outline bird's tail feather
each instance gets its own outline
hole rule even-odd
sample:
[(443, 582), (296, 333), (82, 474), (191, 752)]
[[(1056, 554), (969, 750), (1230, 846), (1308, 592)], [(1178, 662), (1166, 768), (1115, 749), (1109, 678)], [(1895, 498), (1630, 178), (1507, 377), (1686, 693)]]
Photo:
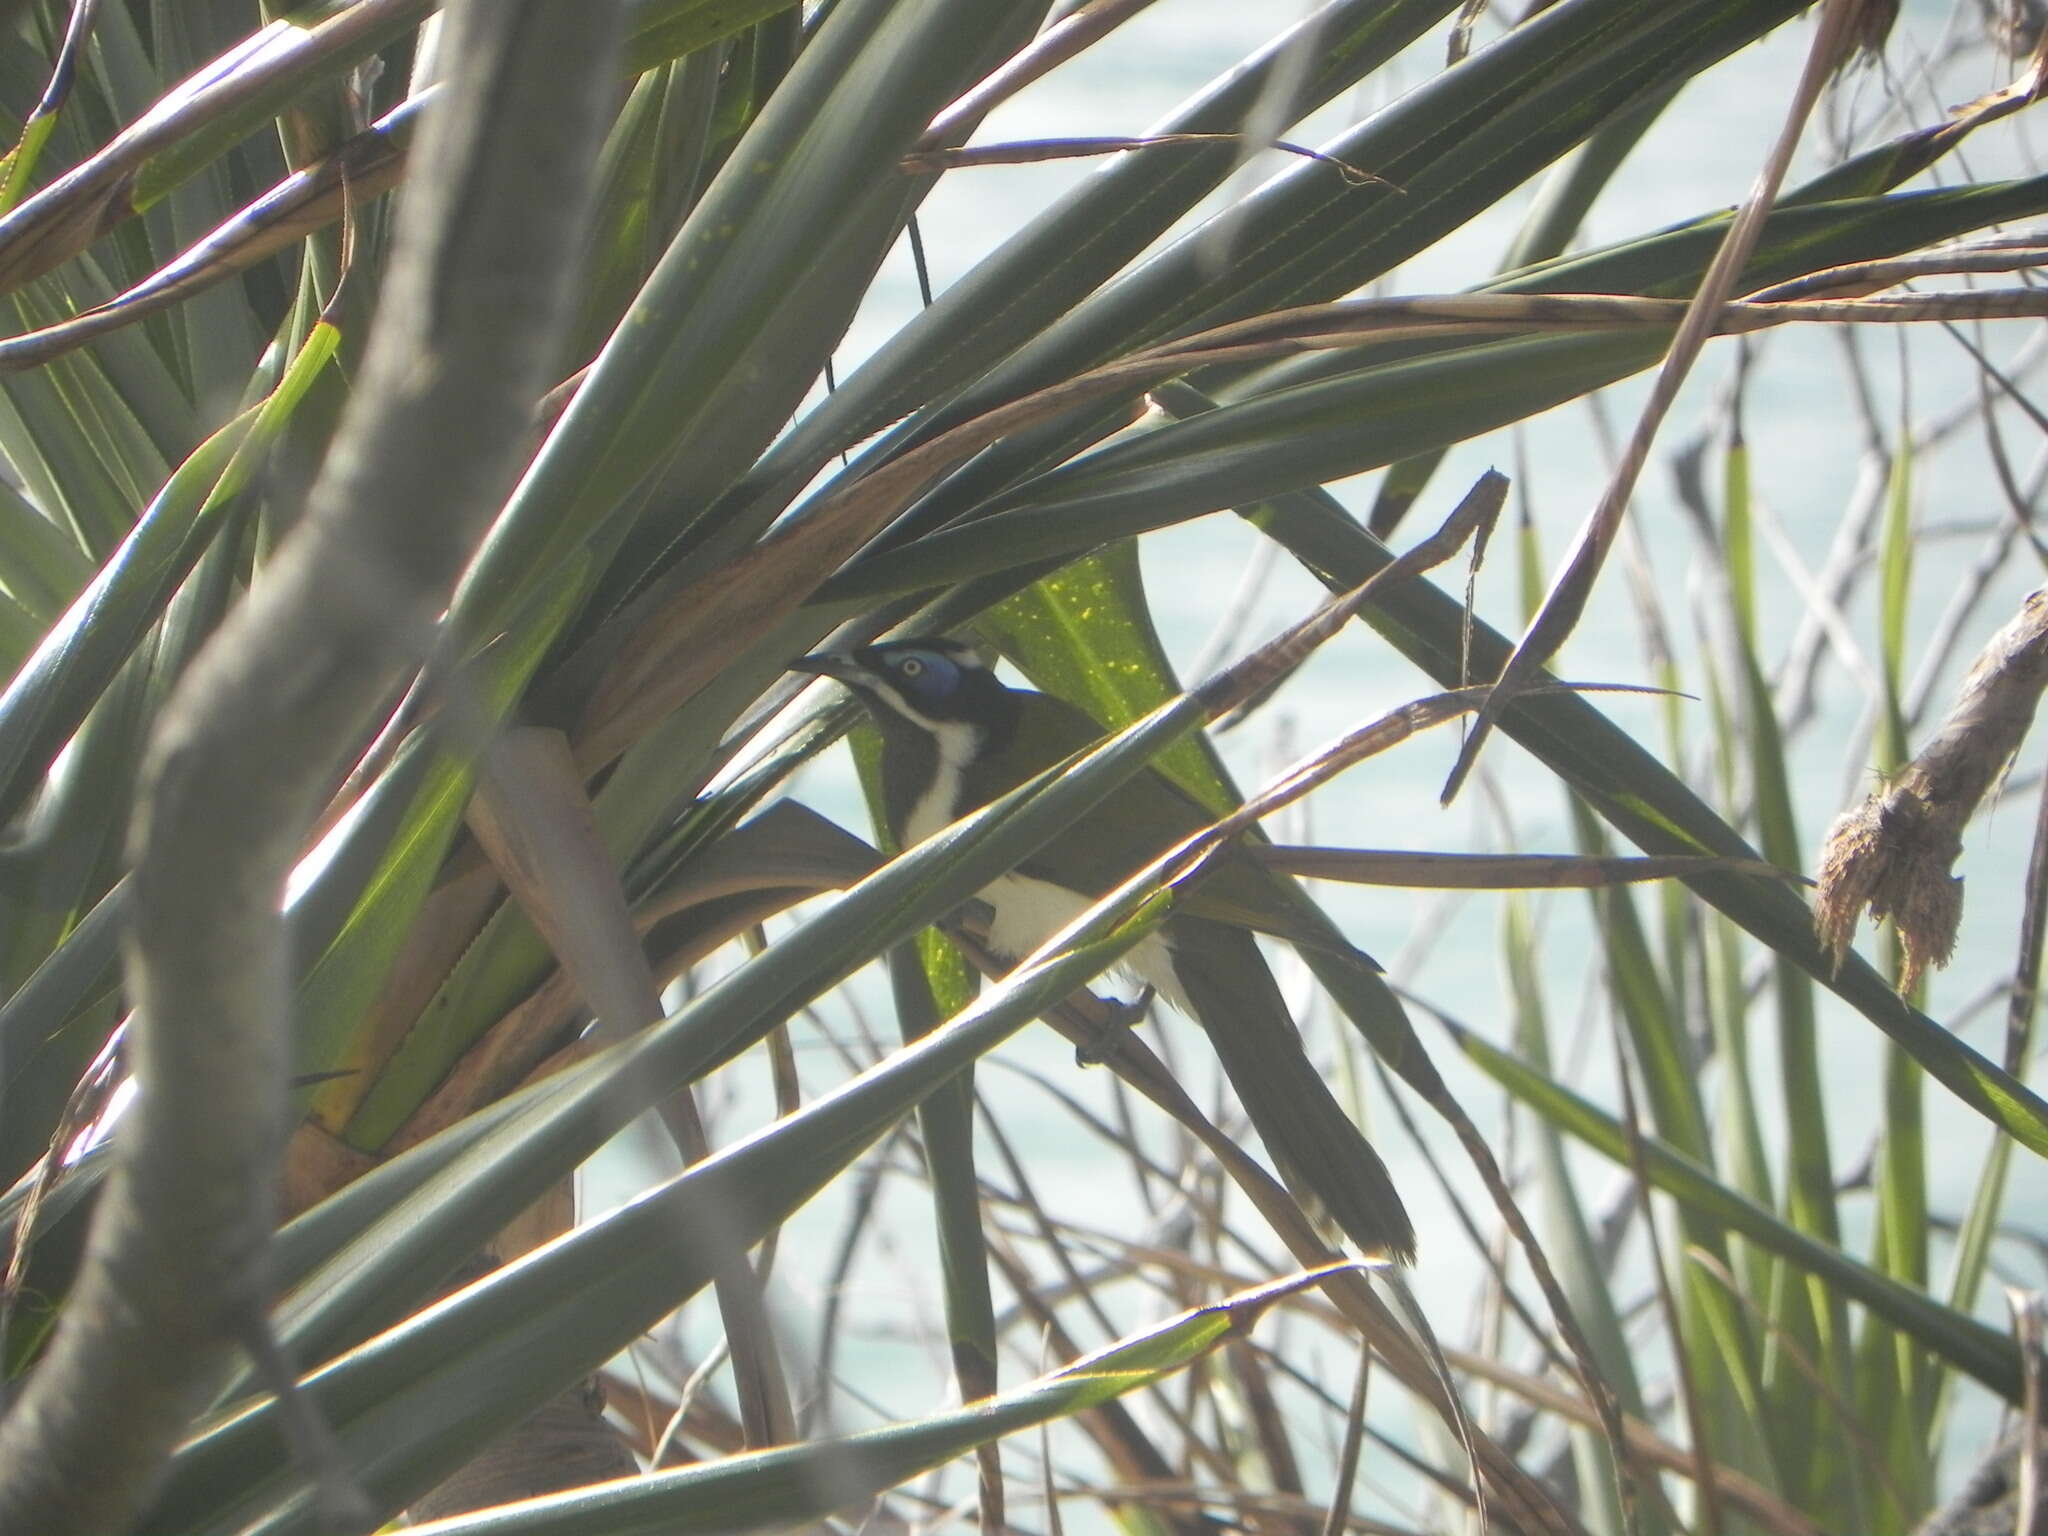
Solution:
[(1175, 923), (1173, 966), (1187, 1005), (1209, 1034), (1222, 1065), (1250, 1119), (1288, 1184), (1308, 1193), (1362, 1253), (1413, 1261), (1415, 1232), (1387, 1168), (1307, 1058), (1280, 989), (1249, 932), (1191, 915)]

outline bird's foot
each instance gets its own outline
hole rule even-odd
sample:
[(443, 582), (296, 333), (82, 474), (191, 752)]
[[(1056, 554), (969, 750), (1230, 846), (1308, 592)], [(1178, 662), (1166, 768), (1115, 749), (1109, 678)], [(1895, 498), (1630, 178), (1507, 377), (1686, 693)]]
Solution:
[(1076, 1064), (1084, 1067), (1101, 1065), (1110, 1060), (1120, 1046), (1126, 1032), (1145, 1018), (1156, 995), (1155, 988), (1148, 983), (1134, 999), (1127, 1001), (1097, 999), (1102, 1013), (1093, 1021), (1093, 1037), (1076, 1044)]

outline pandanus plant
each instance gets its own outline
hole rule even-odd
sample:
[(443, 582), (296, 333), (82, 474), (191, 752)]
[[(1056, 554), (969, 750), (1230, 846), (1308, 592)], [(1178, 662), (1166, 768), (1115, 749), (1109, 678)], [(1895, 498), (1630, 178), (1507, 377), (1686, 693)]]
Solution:
[[(2048, 1109), (2015, 1075), (1953, 1035), (1808, 914), (1782, 731), (1797, 713), (1758, 628), (1745, 453), (1698, 499), (1732, 639), (1642, 679), (1710, 694), (1718, 766), (1702, 775), (1681, 731), (1653, 750), (1547, 668), (1605, 568), (1659, 420), (1712, 335), (2039, 316), (2040, 295), (2012, 279), (2041, 247), (1997, 232), (2048, 209), (2048, 178), (1975, 179), (1959, 147), (2039, 94), (2040, 53), (1989, 96), (1854, 140), (1802, 182), (1789, 157), (1830, 81), (1885, 38), (1886, 6), (1842, 0), (1559, 0), (1504, 19), (1452, 0), (1325, 0), (1169, 115), (1112, 140), (988, 143), (984, 119), (1043, 75), (1118, 42), (1146, 0), (450, 0), (12, 2), (0, 5), (0, 291), (13, 306), (0, 345), (0, 816), (0, 1220), (7, 1234), (0, 1528), (294, 1533), (445, 1514), (447, 1532), (723, 1531), (825, 1520), (974, 1452), (979, 1518), (993, 1531), (1035, 1497), (1093, 1498), (1150, 1530), (1407, 1507), (1354, 1485), (1368, 1423), (1438, 1495), (1524, 1530), (1906, 1528), (1932, 1501), (1949, 1404), (2026, 1399), (2030, 1353), (1975, 1315), (2013, 1153), (2048, 1151)], [(1226, 836), (1286, 878), (1591, 889), (1620, 1067), (1601, 1099), (1563, 1083), (1542, 1029), (1546, 979), (1524, 897), (1506, 900), (1509, 1030), (1418, 1024), (1387, 977), (1302, 946), (1337, 1031), (1267, 1047), (1335, 1061), (1346, 1099), (1442, 1126), (1457, 1159), (1455, 1211), (1499, 1263), (1493, 1348), (1449, 1350), (1442, 1297), (1332, 1244), (1326, 1200), (1364, 1179), (1347, 1145), (1274, 1173), (1209, 1084), (1199, 1037), (1131, 1029), (1087, 986), (1170, 910)], [(856, 717), (788, 661), (891, 631), (965, 636), (1114, 732), (1103, 746), (908, 851), (780, 794)], [(1435, 724), (1476, 716), (1456, 778), (1512, 738), (1521, 797), (1562, 787), (1582, 846), (1570, 857), (1427, 858), (1265, 843), (1254, 820)], [(1508, 482), (1442, 487), (1445, 451), (1655, 369), (1650, 406), (1526, 626), (1432, 572), (1490, 530)], [(1747, 203), (1610, 242), (1578, 239), (1588, 209), (1733, 54), (1811, 12), (1804, 70), (1766, 110), (1786, 126)], [(1217, 818), (1029, 962), (979, 985), (972, 896), (1150, 764)], [(1101, 1060), (1123, 1130), (1079, 1107), (1098, 1086), (1047, 1083), (1163, 1220), (1136, 1245), (1054, 1220), (976, 1089), (975, 1064), (1043, 1015)], [(1184, 687), (1154, 629), (1137, 547), (1157, 531), (1226, 511), (1332, 598)], [(944, 1316), (894, 1319), (945, 1338), (954, 1383), (915, 1405), (847, 1361), (833, 1324), (886, 1169), (930, 1191), (890, 1240), (936, 1241)], [(1085, 153), (1092, 166), (855, 358), (843, 343), (944, 178)], [(1244, 796), (1199, 727), (1268, 698), (1326, 641), (1413, 677), (1412, 699)], [(1818, 1044), (1823, 1011), (1885, 1065), (1877, 1238), (1847, 1245)], [(1992, 1145), (1944, 1297), (1930, 1291), (1926, 1081)], [(1926, 700), (1903, 684), (1912, 500), (1900, 441), (1882, 511), (1886, 760), (1902, 764)], [(793, 1028), (878, 960), (901, 1037), (797, 1074)], [(1504, 205), (1527, 215), (1497, 278), (1457, 293), (1390, 279), (1446, 237)], [(647, 1116), (680, 1170), (579, 1225), (566, 1181)], [(1573, 1184), (1567, 1137), (1626, 1172), (1629, 1197), (1604, 1236)], [(1421, 58), (1420, 80), (1306, 149), (1281, 137)], [(1788, 1108), (1781, 1154), (1767, 1151), (1748, 1031), (1770, 1027)], [(699, 1097), (766, 1080), (770, 1105), (714, 1142)], [(1491, 1142), (1491, 1083), (1531, 1111), (1520, 1162)], [(718, 1342), (684, 1358), (665, 1322), (705, 1292)], [(777, 1241), (792, 1217), (838, 1200), (848, 1237)], [(1467, 1239), (1449, 1217), (1422, 1232), (1421, 1273)], [(822, 1332), (776, 1299), (789, 1286), (829, 1296)], [(1653, 939), (1626, 883), (1667, 880)], [(1254, 1349), (1249, 1325), (1279, 1307), (1295, 1342)], [(1324, 487), (1384, 469), (1362, 506)]]

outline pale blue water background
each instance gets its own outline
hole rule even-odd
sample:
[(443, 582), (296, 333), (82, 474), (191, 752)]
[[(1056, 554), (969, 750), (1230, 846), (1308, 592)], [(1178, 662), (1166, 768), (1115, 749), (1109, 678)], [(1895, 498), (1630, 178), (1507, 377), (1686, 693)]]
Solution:
[[(1166, 0), (995, 114), (977, 142), (1140, 132), (1303, 10), (1301, 6)], [(1457, 741), (1442, 731), (1360, 767), (1312, 799), (1302, 822), (1273, 829), (1283, 840), (1434, 849), (1572, 850), (1562, 796), (1546, 770), (1498, 736), (1485, 757), (1489, 781), (1442, 810), (1436, 797)], [(1796, 22), (1723, 65), (1677, 103), (1593, 211), (1582, 240), (1592, 245), (1646, 231), (1740, 199), (1769, 147), (1812, 33)], [(1759, 349), (1746, 420), (1760, 505), (1809, 571), (1819, 566), (1867, 467), (1836, 336), (1781, 331)], [(879, 1393), (868, 1411), (838, 1398), (838, 1419), (848, 1425), (933, 1412), (950, 1394), (924, 1196), (907, 1178), (885, 1185), (885, 1254), (854, 1273), (842, 1365), (855, 1389)], [(1498, 1042), (1509, 1032), (1499, 954), (1503, 899), (1323, 886), (1328, 905), (1404, 986)], [(1453, 452), (1401, 536), (1417, 538), (1489, 464), (1513, 475), (1553, 562), (1606, 483), (1607, 448), (1589, 410), (1577, 404)], [(1434, 686), (1360, 628), (1329, 646), (1264, 714), (1220, 744), (1242, 783), (1252, 783), (1289, 756)], [(1930, 1012), (1945, 1022), (2004, 978), (2014, 954), (2033, 801), (2025, 791), (2001, 796), (1972, 826), (1961, 867), (1969, 893), (1956, 966), (1932, 982)], [(1665, 429), (1632, 509), (1691, 689), (1703, 687), (1694, 614), (1712, 608), (1692, 528), (1670, 491), (1669, 454), (1711, 416), (1735, 353), (1714, 343)], [(1139, 1230), (1131, 1186), (1043, 1093), (998, 1065), (979, 1075), (1025, 1159), (1036, 1196), (1061, 1217), (1127, 1237)], [(1089, 169), (1074, 162), (953, 172), (921, 213), (934, 282), (941, 288)], [(1183, 666), (1202, 652), (1258, 541), (1228, 513), (1144, 541), (1159, 629)], [(1567, 1058), (1598, 979), (1582, 894), (1529, 897), (1543, 934), (1547, 1004), (1561, 1070), (1601, 1103), (1615, 1102), (1606, 1028)], [(1433, 1180), (1380, 1104), (1371, 1122), (1424, 1234), (1416, 1285), (1446, 1341), (1468, 1343), (1483, 1267), (1450, 1220)], [(1869, 785), (1862, 686), (1836, 665), (1823, 674), (1821, 721), (1795, 749), (1801, 833), (1809, 864), (1829, 819)], [(1857, 1162), (1878, 1121), (1883, 1037), (1850, 1009), (1822, 995), (1831, 1136), (1839, 1169)], [(1973, 368), (1957, 342), (1929, 326), (1904, 337), (1870, 331), (1859, 337), (1886, 419), (1899, 420), (1903, 374), (1915, 421), (1975, 392)], [(1923, 524), (1988, 529), (2003, 509), (1975, 429), (1917, 467), (1916, 514)], [(1387, 292), (1451, 292), (1487, 277), (1513, 236), (1532, 187), (1393, 275)], [(1618, 559), (1559, 668), (1566, 676), (1651, 682)], [(799, 1217), (781, 1243), (776, 1302), (798, 1341), (807, 1337), (844, 1215), (844, 1189)], [(1988, 1139), (1981, 1121), (1929, 1086), (1930, 1204), (1942, 1216), (1965, 1211)], [(1318, 144), (1437, 68), (1442, 28), (1410, 55), (1288, 136)], [(1916, 556), (1913, 656), (1984, 539), (1982, 531), (1923, 543)], [(839, 357), (842, 373), (894, 329), (918, 302), (907, 253), (898, 253)], [(1032, 1029), (1002, 1055), (1094, 1104), (1106, 1102), (1106, 1074), (1076, 1071), (1063, 1042)], [(1281, 562), (1239, 644), (1262, 638), (1305, 611), (1322, 589)], [(1768, 656), (1775, 660), (1803, 604), (1766, 538), (1759, 551)], [(2035, 578), (2016, 560), (1967, 627), (1942, 694)], [(2024, 117), (1972, 139), (1963, 156), (1974, 175), (2023, 174), (2028, 163)], [(1444, 1036), (1418, 1016), (1425, 1043), (1482, 1126), (1499, 1126), (1499, 1094), (1462, 1065)], [(1511, 541), (1501, 540), (1479, 582), (1480, 612), (1511, 634), (1519, 628)], [(837, 754), (798, 784), (806, 800), (861, 826), (849, 765)], [(752, 1066), (723, 1090), (719, 1137), (743, 1136), (766, 1112), (764, 1073)], [(1916, 50), (1933, 46), (1950, 8), (1931, 0), (1906, 6), (1890, 67), (1910, 75)], [(1910, 91), (1917, 123), (2009, 76), (1988, 68)], [(2019, 1156), (2007, 1216), (2032, 1228), (2047, 1184), (2038, 1159)], [(1661, 754), (1660, 704), (1612, 697), (1600, 707)], [(1425, 1133), (1485, 1224), (1491, 1216), (1449, 1135), (1430, 1122)], [(1619, 1182), (1611, 1164), (1580, 1155), (1574, 1169), (1589, 1206), (1604, 1208)], [(799, 1046), (807, 1093), (839, 1080), (838, 1062), (815, 1036)], [(1617, 437), (1628, 432), (1647, 385), (1637, 379), (1607, 392), (1603, 407)], [(1954, 1426), (1959, 1446), (1980, 1444), (1994, 1409), (1967, 1387)], [(2000, 415), (2022, 481), (2039, 452), (2034, 430), (2010, 410)], [(1867, 669), (1877, 644), (1870, 582), (1848, 611)], [(1375, 1423), (1412, 1435), (1410, 1403), (1387, 1386), (1376, 1390)], [(1775, 1151), (1773, 1042), (1761, 1033), (1753, 1057)], [(855, 995), (880, 1038), (894, 1038), (884, 988), (870, 976)], [(1165, 1315), (1163, 1303), (1127, 1288), (1115, 1297), (1129, 1326)], [(1967, 1036), (1996, 1058), (2003, 1006), (1977, 1013)], [(2033, 323), (2009, 322), (1982, 337), (1996, 356), (2013, 357)], [(1871, 1202), (1854, 1195), (1843, 1206), (1854, 1250), (1865, 1246)], [(2039, 1285), (2038, 1267), (2008, 1246), (1999, 1257), (2017, 1284)], [(1200, 1046), (1191, 1025), (1165, 1024), (1184, 1063)], [(1705, 705), (1688, 705), (1686, 731), (1697, 747), (1711, 724)], [(594, 1207), (625, 1193), (608, 1173), (589, 1180)], [(1850, 100), (1866, 118), (1882, 94), (1866, 75)], [(1333, 488), (1363, 512), (1375, 476)], [(970, 1499), (971, 1483), (956, 1471), (936, 1488), (941, 1498)], [(828, 1000), (821, 1026), (849, 1035), (846, 1009)], [(1948, 1246), (1936, 1242), (1935, 1291), (1945, 1289)], [(2015, 772), (2030, 776), (2042, 758), (2034, 741)], [(1249, 181), (1283, 165), (1269, 154), (1245, 174)], [(1324, 1360), (1340, 1392), (1348, 1361)], [(1090, 1523), (1087, 1505), (1069, 1501), (1063, 1514)], [(1387, 1470), (1368, 1453), (1369, 1480)]]

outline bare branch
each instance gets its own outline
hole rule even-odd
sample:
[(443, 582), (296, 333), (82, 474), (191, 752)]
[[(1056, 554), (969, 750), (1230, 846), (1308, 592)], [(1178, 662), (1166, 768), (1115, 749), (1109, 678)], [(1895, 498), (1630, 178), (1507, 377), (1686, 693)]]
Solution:
[(323, 797), (374, 724), (374, 710), (420, 661), (450, 587), (516, 474), (564, 315), (583, 202), (616, 63), (617, 5), (571, 0), (459, 0), (448, 9), (448, 54), (463, 64), (423, 131), (384, 295), (355, 396), (297, 530), (167, 703), (149, 752), (135, 843), (135, 911), (130, 953), (139, 1102), (120, 1130), (119, 1162), (97, 1212), (84, 1269), (48, 1353), (0, 1430), (0, 1529), (102, 1536), (129, 1526), (234, 1340), (261, 1336), (278, 1162), (286, 1123), (289, 981), (280, 903), (287, 873)]

